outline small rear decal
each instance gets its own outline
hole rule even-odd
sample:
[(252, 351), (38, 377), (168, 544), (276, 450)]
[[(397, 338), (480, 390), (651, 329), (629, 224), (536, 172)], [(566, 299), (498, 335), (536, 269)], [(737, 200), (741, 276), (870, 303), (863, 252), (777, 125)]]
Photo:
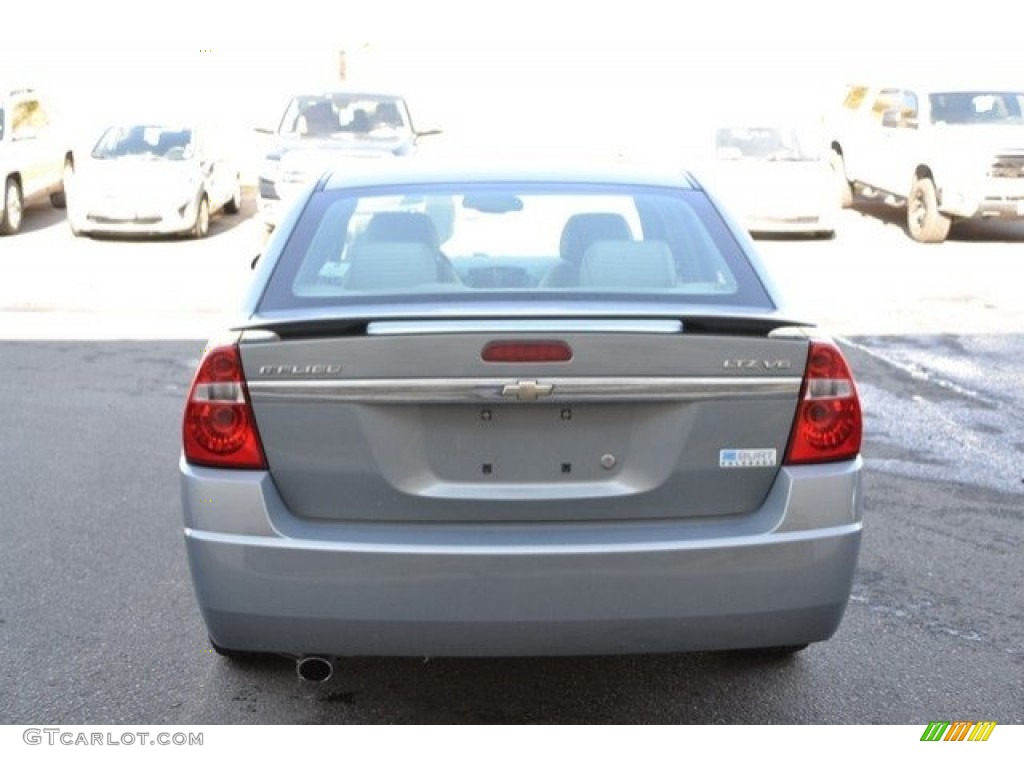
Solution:
[(722, 449), (719, 455), (719, 465), (723, 468), (768, 467), (775, 466), (777, 462), (777, 454), (776, 449)]

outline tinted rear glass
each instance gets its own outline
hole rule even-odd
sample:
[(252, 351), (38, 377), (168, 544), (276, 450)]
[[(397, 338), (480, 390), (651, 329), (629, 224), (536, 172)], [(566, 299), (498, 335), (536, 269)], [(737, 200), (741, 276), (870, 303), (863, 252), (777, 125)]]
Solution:
[(1006, 92), (977, 91), (967, 92), (934, 93), (930, 96), (931, 116), (932, 122), (939, 124), (1021, 124), (1024, 120), (1024, 93)]
[(317, 193), (308, 204), (271, 278), (259, 308), (263, 311), (379, 302), (528, 300), (563, 297), (567, 300), (620, 300), (725, 305), (772, 309), (773, 304), (735, 240), (703, 191), (614, 186), (480, 184), (476, 185), (417, 186), (413, 188)]

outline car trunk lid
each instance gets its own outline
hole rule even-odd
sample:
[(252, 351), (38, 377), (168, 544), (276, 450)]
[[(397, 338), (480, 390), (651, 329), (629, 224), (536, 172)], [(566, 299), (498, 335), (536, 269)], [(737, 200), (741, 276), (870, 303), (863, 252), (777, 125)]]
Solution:
[(256, 419), (274, 482), (292, 514), (308, 519), (331, 520), (502, 522), (686, 518), (740, 515), (756, 510), (768, 492), (786, 450), (808, 348), (807, 339), (757, 335), (685, 332), (678, 319), (490, 319), (382, 321), (334, 336), (307, 326), (300, 332), (251, 334), (240, 348)]

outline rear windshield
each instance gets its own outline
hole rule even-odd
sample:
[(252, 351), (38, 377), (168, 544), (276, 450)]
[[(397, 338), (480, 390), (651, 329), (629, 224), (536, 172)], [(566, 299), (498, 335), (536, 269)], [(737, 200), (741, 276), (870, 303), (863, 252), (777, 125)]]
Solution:
[(434, 186), (367, 192), (324, 192), (315, 194), (303, 213), (270, 280), (259, 307), (262, 311), (365, 303), (435, 301), (575, 300), (677, 302), (774, 309), (773, 304), (734, 238), (704, 193), (697, 190), (547, 185), (518, 186), (489, 184), (469, 186)]
[(932, 122), (937, 124), (1020, 123), (1024, 122), (1024, 93), (982, 91), (984, 92), (963, 92), (935, 93), (930, 96)]

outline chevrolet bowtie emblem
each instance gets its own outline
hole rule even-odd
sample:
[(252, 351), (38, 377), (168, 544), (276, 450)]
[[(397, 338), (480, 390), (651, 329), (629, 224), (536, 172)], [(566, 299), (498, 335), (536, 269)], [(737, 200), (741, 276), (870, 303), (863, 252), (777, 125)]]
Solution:
[(520, 381), (513, 384), (507, 384), (502, 387), (501, 394), (506, 397), (514, 397), (518, 400), (523, 401), (533, 401), (543, 396), (547, 396), (551, 394), (553, 390), (553, 385), (549, 384), (539, 384), (535, 381)]

